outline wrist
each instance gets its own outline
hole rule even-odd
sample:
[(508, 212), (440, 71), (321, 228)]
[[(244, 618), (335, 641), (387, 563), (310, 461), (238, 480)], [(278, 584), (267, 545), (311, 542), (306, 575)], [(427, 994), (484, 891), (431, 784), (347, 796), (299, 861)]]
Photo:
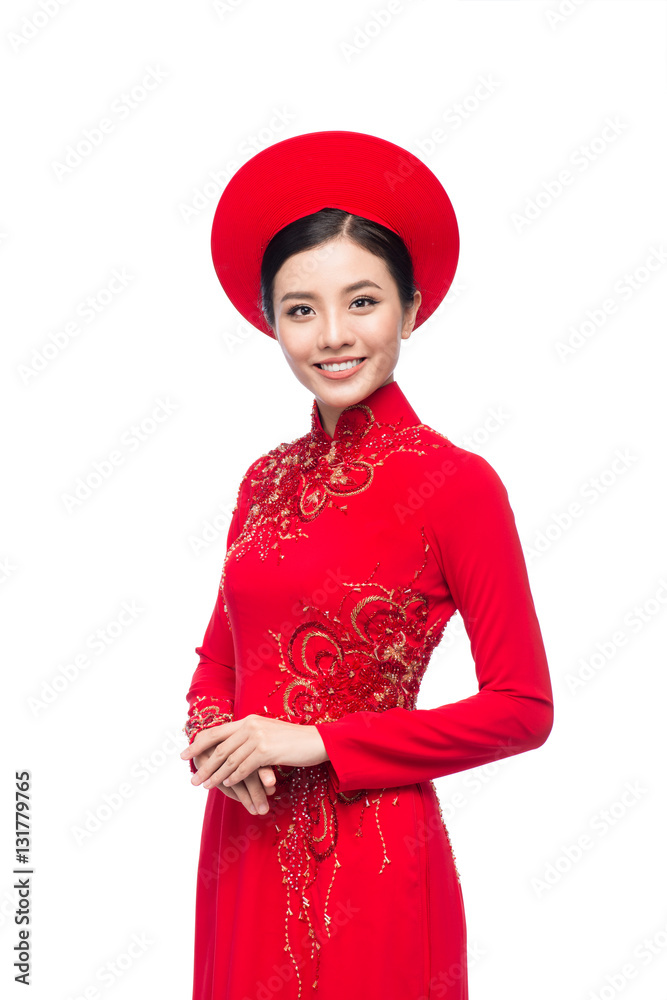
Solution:
[(323, 740), (315, 724), (309, 727), (313, 731), (312, 733), (314, 745), (316, 749), (318, 759), (313, 763), (324, 763), (330, 759)]

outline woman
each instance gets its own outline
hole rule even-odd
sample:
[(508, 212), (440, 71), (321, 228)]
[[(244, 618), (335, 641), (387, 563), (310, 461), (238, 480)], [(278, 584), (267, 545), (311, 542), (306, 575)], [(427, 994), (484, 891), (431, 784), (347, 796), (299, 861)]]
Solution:
[[(250, 322), (277, 341), (291, 370), (313, 396), (309, 432), (262, 455), (248, 468), (239, 487), (218, 596), (187, 697), (189, 748), (181, 754), (208, 792), (200, 850), (196, 916), (194, 1000), (261, 1000), (266, 997), (365, 1000), (467, 999), (466, 928), (459, 876), (432, 779), (542, 746), (552, 727), (554, 703), (545, 652), (508, 493), (490, 464), (422, 423), (393, 377), (402, 343), (434, 310), (451, 285), (458, 257), (458, 228), (450, 201), (435, 175), (412, 154), (377, 137), (348, 132), (319, 132), (279, 142), (247, 162), (227, 184), (214, 218), (212, 244), (215, 269), (231, 301)], [(461, 612), (474, 658), (480, 691), (461, 701), (429, 709), (415, 709), (421, 678), (452, 614)]]

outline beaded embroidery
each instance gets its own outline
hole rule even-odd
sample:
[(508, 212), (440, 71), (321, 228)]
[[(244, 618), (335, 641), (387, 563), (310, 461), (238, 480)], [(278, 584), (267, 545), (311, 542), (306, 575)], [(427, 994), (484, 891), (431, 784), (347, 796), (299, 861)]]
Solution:
[[(281, 652), (280, 670), (291, 675), (283, 696), (284, 718), (306, 724), (337, 720), (348, 713), (366, 710), (381, 711), (396, 707), (414, 709), (422, 678), (434, 649), (440, 641), (445, 624), (439, 620), (428, 628), (429, 604), (427, 596), (412, 587), (425, 568), (429, 546), (422, 527), (421, 532), (424, 558), (408, 586), (388, 588), (374, 580), (380, 562), (362, 584), (340, 583), (347, 589), (335, 614), (321, 608), (305, 605), (302, 611), (311, 617), (298, 626), (287, 639), (269, 630)], [(279, 688), (286, 682), (280, 679)]]
[(451, 854), (455, 872), (458, 882), (461, 883), (460, 874), (457, 867), (455, 855), (452, 848), (448, 830), (445, 823), (441, 805), (434, 782), (430, 779), (429, 781), (434, 793), (438, 807), (439, 813), (449, 849)]
[[(190, 745), (201, 730), (224, 722), (233, 721), (233, 714), (222, 710), (217, 697), (208, 695), (195, 696), (188, 716), (188, 720), (182, 730), (186, 734)], [(229, 701), (225, 699), (225, 704), (232, 705)]]
[[(429, 546), (422, 528), (424, 559), (407, 587), (389, 588), (374, 579), (380, 562), (363, 583), (349, 584), (335, 613), (309, 605), (301, 609), (309, 616), (287, 637), (269, 631), (280, 649), (280, 670), (288, 675), (280, 679), (275, 694), (282, 687), (283, 712), (277, 716), (264, 707), (265, 715), (307, 725), (340, 719), (348, 713), (365, 710), (382, 711), (395, 707), (414, 709), (423, 674), (446, 625), (439, 621), (428, 627), (429, 597), (413, 588), (426, 563)], [(263, 560), (272, 549), (283, 559), (282, 541), (308, 537), (304, 527), (331, 506), (346, 515), (347, 499), (370, 488), (377, 467), (396, 451), (424, 455), (427, 449), (451, 446), (448, 438), (422, 423), (404, 425), (403, 417), (393, 424), (378, 420), (369, 406), (360, 402), (342, 410), (332, 439), (319, 426), (317, 406), (313, 400), (310, 433), (270, 450), (250, 466), (239, 487), (235, 515), (246, 490), (249, 500), (241, 530), (227, 549), (219, 586), (222, 593), (229, 556), (255, 550)], [(320, 940), (330, 934), (328, 904), (339, 861), (336, 851), (339, 829), (338, 808), (362, 803), (355, 835), (361, 837), (365, 810), (373, 804), (382, 853), (378, 874), (390, 863), (380, 822), (380, 805), (387, 800), (384, 792), (393, 792), (392, 805), (400, 804), (397, 789), (359, 790), (350, 794), (335, 791), (326, 762), (312, 767), (274, 767), (276, 787), (270, 806), (277, 820), (285, 797), (286, 825), (276, 824), (274, 844), (286, 887), (285, 951), (291, 954), (302, 995), (301, 973), (290, 942), (289, 925), (294, 895), (298, 902), (297, 918), (307, 924), (312, 957), (316, 962), (313, 988), (318, 989)], [(192, 739), (203, 728), (234, 718), (215, 704), (217, 698), (196, 698), (185, 730)], [(327, 860), (332, 870), (324, 905), (324, 927), (314, 927), (308, 892)]]
[[(310, 433), (278, 446), (259, 458), (248, 470), (239, 489), (239, 496), (247, 483), (251, 499), (245, 522), (240, 533), (227, 550), (225, 564), (232, 553), (242, 554), (252, 548), (265, 560), (270, 549), (277, 549), (279, 559), (284, 557), (279, 542), (307, 537), (301, 526), (311, 521), (328, 507), (334, 506), (345, 514), (348, 506), (340, 501), (369, 489), (373, 480), (375, 468), (384, 464), (386, 458), (397, 452), (426, 453), (424, 448), (439, 448), (451, 445), (449, 439), (421, 423), (404, 426), (402, 417), (395, 423), (379, 422), (368, 404), (358, 403), (345, 408), (339, 415), (335, 438), (329, 438), (318, 425), (316, 401), (312, 402)], [(219, 589), (224, 590), (224, 566)]]
[[(232, 711), (224, 712), (218, 702), (218, 698), (208, 695), (203, 695), (195, 698), (188, 714), (188, 720), (182, 730), (188, 738), (188, 746), (192, 743), (201, 730), (233, 720)], [(191, 773), (196, 773), (197, 769), (194, 762), (194, 758), (188, 758)], [(225, 704), (231, 708), (231, 701), (225, 699)]]
[[(407, 587), (387, 588), (374, 579), (379, 561), (365, 582), (343, 584), (348, 588), (334, 614), (318, 607), (304, 606), (310, 618), (298, 626), (287, 638), (270, 631), (280, 650), (280, 670), (288, 675), (279, 681), (275, 693), (283, 687), (283, 714), (275, 717), (305, 725), (337, 720), (350, 713), (364, 710), (381, 711), (396, 707), (414, 710), (422, 678), (433, 651), (441, 638), (445, 623), (439, 620), (428, 627), (429, 603), (426, 595), (413, 588), (426, 563), (429, 546), (422, 528), (423, 561)], [(334, 791), (325, 763), (314, 766), (288, 769), (276, 767), (276, 794), (283, 779), (288, 782), (290, 823), (284, 832), (276, 822), (278, 855), (287, 888), (286, 947), (295, 965), (301, 991), (299, 969), (290, 944), (288, 927), (292, 891), (300, 899), (298, 918), (306, 921), (316, 963), (314, 989), (318, 984), (320, 942), (311, 920), (307, 892), (316, 880), (321, 863), (333, 854), (333, 868), (326, 898), (328, 902), (339, 861), (336, 852), (339, 824), (337, 806), (359, 802), (363, 797), (369, 807), (369, 790), (360, 790), (351, 795)], [(378, 813), (386, 789), (374, 790), (375, 819), (382, 843), (383, 856), (379, 874), (389, 862)], [(325, 902), (323, 932), (328, 935), (331, 918)], [(360, 837), (365, 808), (363, 804), (356, 836)]]

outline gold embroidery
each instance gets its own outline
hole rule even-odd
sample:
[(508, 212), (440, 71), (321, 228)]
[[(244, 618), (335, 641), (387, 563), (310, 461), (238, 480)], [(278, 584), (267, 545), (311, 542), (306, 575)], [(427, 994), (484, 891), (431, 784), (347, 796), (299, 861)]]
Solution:
[[(395, 707), (414, 709), (422, 676), (445, 627), (440, 620), (428, 627), (429, 603), (427, 596), (412, 587), (425, 567), (429, 546), (422, 528), (423, 560), (407, 587), (389, 588), (374, 580), (379, 561), (365, 582), (342, 584), (348, 588), (335, 613), (314, 606), (303, 607), (310, 619), (296, 627), (288, 638), (269, 630), (280, 651), (280, 671), (288, 675), (279, 680), (273, 695), (283, 687), (283, 711), (278, 718), (304, 725), (337, 720), (350, 713), (364, 710), (383, 711)], [(338, 807), (362, 802), (356, 836), (361, 836), (365, 808), (370, 806), (368, 790), (360, 790), (351, 795), (334, 790), (325, 762), (312, 767), (276, 768), (276, 796), (284, 780), (290, 806), (288, 829), (275, 825), (281, 839), (274, 840), (287, 889), (286, 946), (296, 967), (301, 997), (301, 978), (289, 937), (292, 892), (299, 900), (298, 920), (306, 920), (316, 966), (314, 989), (318, 982), (320, 942), (310, 916), (308, 889), (314, 884), (323, 861), (334, 856), (324, 910), (324, 932), (327, 936), (331, 919), (326, 907), (340, 862), (336, 853), (339, 827)], [(382, 859), (378, 874), (390, 863), (380, 822), (379, 811), (386, 789), (373, 789), (376, 823), (382, 846)], [(394, 789), (393, 805), (397, 804), (399, 795)]]
[[(287, 639), (268, 630), (280, 648), (280, 670), (288, 675), (277, 683), (283, 690), (283, 713), (275, 716), (264, 706), (267, 715), (306, 725), (335, 720), (359, 710), (384, 711), (393, 707), (414, 708), (422, 676), (445, 627), (440, 621), (428, 627), (429, 598), (412, 587), (425, 567), (429, 547), (422, 528), (424, 559), (407, 587), (386, 587), (374, 579), (380, 563), (362, 584), (349, 584), (336, 613), (305, 605), (309, 617)], [(346, 407), (339, 416), (334, 438), (328, 437), (318, 425), (314, 400), (310, 433), (271, 450), (251, 465), (238, 489), (237, 508), (243, 491), (248, 490), (249, 504), (240, 532), (227, 549), (219, 586), (222, 593), (229, 558), (253, 550), (264, 560), (272, 549), (283, 559), (282, 541), (307, 538), (307, 525), (331, 506), (346, 515), (348, 499), (369, 490), (377, 468), (398, 451), (426, 455), (426, 449), (451, 446), (449, 439), (423, 424), (388, 423), (377, 420), (369, 405), (361, 403)], [(313, 988), (318, 986), (321, 939), (330, 936), (328, 904), (338, 867), (339, 808), (360, 804), (359, 821), (355, 836), (361, 837), (365, 811), (373, 805), (381, 847), (378, 875), (391, 863), (380, 823), (380, 810), (387, 791), (392, 793), (391, 805), (400, 805), (397, 789), (360, 790), (350, 795), (335, 791), (325, 762), (312, 767), (274, 768), (277, 788), (269, 803), (278, 820), (281, 804), (286, 802), (287, 826), (275, 822), (277, 855), (286, 887), (285, 948), (295, 965), (301, 998), (303, 980), (290, 941), (289, 918), (294, 916), (293, 899), (298, 901), (297, 919), (307, 924), (312, 956), (316, 963)], [(332, 871), (325, 898), (322, 928), (315, 928), (308, 891), (326, 864)], [(192, 732), (232, 716), (213, 715), (209, 705), (192, 713)]]
[[(206, 695), (194, 697), (188, 716), (188, 720), (182, 730), (188, 738), (190, 744), (194, 741), (195, 737), (202, 729), (233, 720), (233, 714), (222, 710), (217, 697)], [(225, 704), (232, 704), (225, 700)]]
[[(227, 551), (225, 566), (232, 553), (240, 555), (252, 548), (264, 559), (272, 549), (277, 550), (279, 559), (284, 557), (280, 543), (286, 540), (308, 537), (303, 527), (332, 505), (344, 513), (348, 508), (341, 500), (362, 493), (370, 487), (376, 470), (392, 454), (402, 452), (426, 453), (426, 449), (451, 446), (450, 440), (422, 423), (404, 425), (401, 417), (396, 423), (379, 422), (368, 404), (358, 403), (344, 409), (339, 417), (335, 438), (328, 438), (316, 424), (316, 405), (314, 400), (309, 434), (278, 446), (259, 458), (246, 473), (239, 489), (239, 495), (247, 482), (250, 493), (250, 503), (242, 530)], [(224, 587), (224, 566), (219, 589)]]
[(440, 801), (438, 796), (436, 787), (432, 779), (428, 781), (433, 789), (437, 804), (439, 813), (449, 849), (452, 857), (454, 868), (458, 882), (461, 883), (460, 874), (456, 865), (456, 859), (452, 847), (447, 827), (443, 815)]
[[(414, 709), (422, 678), (434, 649), (441, 639), (445, 624), (439, 620), (428, 627), (429, 605), (428, 596), (413, 588), (426, 563), (429, 546), (422, 527), (421, 534), (424, 557), (409, 586), (388, 588), (373, 579), (379, 567), (379, 561), (366, 581), (360, 584), (340, 583), (348, 589), (335, 612), (304, 605), (304, 613), (310, 612), (310, 618), (298, 626), (288, 638), (268, 630), (280, 651), (280, 670), (290, 675), (283, 696), (284, 719), (310, 724), (337, 720), (348, 713), (366, 710), (381, 711), (396, 707)], [(287, 682), (278, 680), (277, 690)]]

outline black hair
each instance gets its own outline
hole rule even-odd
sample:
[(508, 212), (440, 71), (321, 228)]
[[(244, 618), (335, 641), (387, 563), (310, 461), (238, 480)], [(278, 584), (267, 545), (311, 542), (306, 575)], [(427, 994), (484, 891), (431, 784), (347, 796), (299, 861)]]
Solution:
[(264, 252), (261, 266), (261, 297), (260, 306), (270, 327), (274, 326), (273, 296), (275, 276), (285, 261), (294, 254), (322, 245), (337, 237), (345, 237), (384, 261), (397, 286), (400, 301), (405, 309), (412, 304), (416, 290), (411, 256), (402, 238), (397, 234), (383, 225), (340, 209), (328, 207), (289, 223), (272, 237)]

